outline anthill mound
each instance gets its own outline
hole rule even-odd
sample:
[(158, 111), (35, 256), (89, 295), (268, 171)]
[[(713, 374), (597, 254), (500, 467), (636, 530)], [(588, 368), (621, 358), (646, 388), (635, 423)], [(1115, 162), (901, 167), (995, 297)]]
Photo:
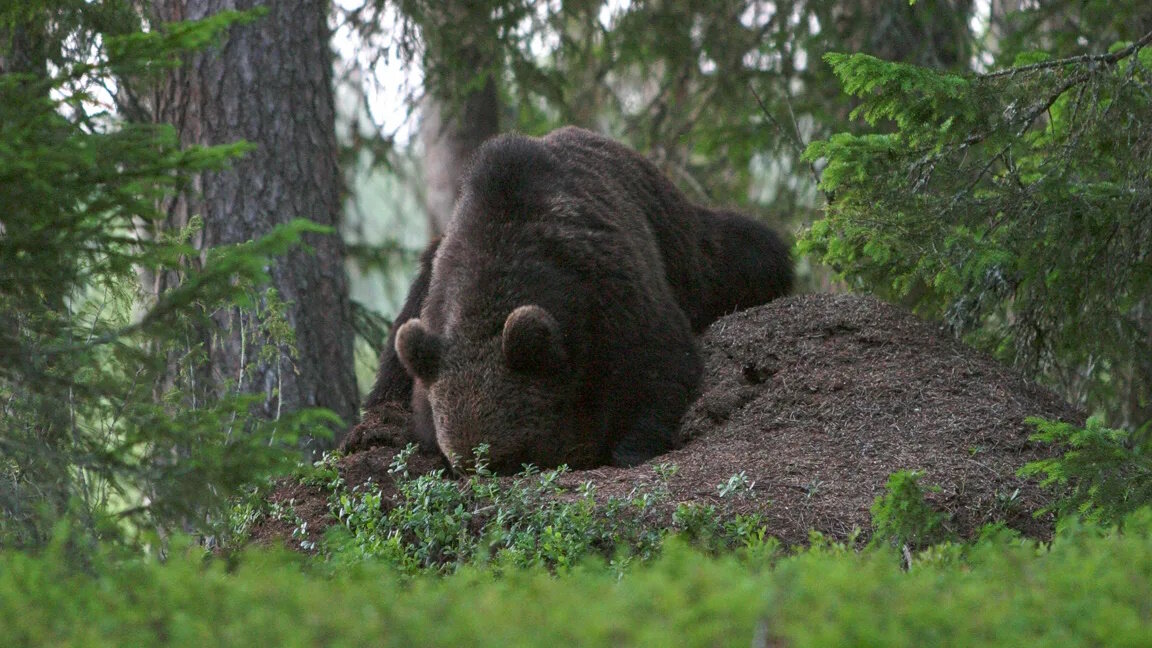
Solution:
[[(679, 503), (713, 504), (725, 514), (762, 513), (769, 533), (788, 543), (804, 543), (811, 528), (838, 539), (858, 528), (868, 531), (871, 505), (892, 472), (907, 469), (923, 470), (922, 482), (940, 487), (927, 498), (934, 507), (948, 514), (950, 531), (968, 538), (983, 524), (999, 520), (1029, 535), (1042, 537), (1050, 533), (1051, 519), (1032, 515), (1048, 503), (1047, 494), (1014, 474), (1025, 463), (1053, 452), (1028, 440), (1034, 428), (1023, 421), (1031, 415), (1080, 422), (1083, 416), (1053, 394), (960, 342), (936, 326), (875, 298), (851, 295), (807, 295), (783, 299), (717, 320), (700, 339), (707, 367), (700, 397), (684, 419), (684, 447), (635, 468), (605, 468), (569, 473), (560, 482), (574, 489), (590, 479), (599, 498), (624, 497), (657, 481), (654, 465), (671, 462), (679, 469), (667, 484), (671, 496), (660, 505), (664, 522)], [(405, 443), (406, 407), (397, 403), (369, 413), (350, 435), (339, 468), (349, 487), (371, 480), (387, 495), (396, 493), (387, 469), (398, 448)], [(330, 524), (322, 490), (286, 483), (270, 496), (274, 502), (291, 500), (313, 533)], [(740, 472), (753, 487), (744, 496), (721, 499), (718, 487)], [(286, 537), (287, 525), (268, 519), (256, 530), (256, 538)], [(442, 464), (432, 457), (415, 457), (409, 472), (430, 472)]]

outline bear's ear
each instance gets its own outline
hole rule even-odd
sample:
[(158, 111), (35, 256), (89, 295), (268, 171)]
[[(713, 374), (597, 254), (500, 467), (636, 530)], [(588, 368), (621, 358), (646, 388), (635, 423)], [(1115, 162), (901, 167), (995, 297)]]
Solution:
[(419, 319), (414, 318), (407, 321), (397, 331), (395, 346), (398, 357), (410, 375), (426, 384), (434, 382), (438, 373), (442, 348), (441, 338), (427, 329)]
[(510, 313), (506, 320), (503, 331), (503, 350), (507, 364), (513, 371), (530, 372), (537, 372), (562, 369), (566, 361), (566, 355), (563, 349), (559, 325), (549, 312), (536, 305), (525, 305), (517, 308)]

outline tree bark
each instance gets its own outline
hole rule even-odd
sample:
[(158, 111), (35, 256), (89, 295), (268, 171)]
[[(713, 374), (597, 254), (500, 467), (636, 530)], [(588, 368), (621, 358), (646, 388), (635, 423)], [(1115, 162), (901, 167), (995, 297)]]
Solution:
[(454, 107), (452, 99), (429, 95), (425, 97), (422, 107), (420, 135), (424, 146), (423, 167), (426, 191), (425, 198), (431, 237), (440, 236), (446, 231), (458, 194), (460, 181), (475, 150), (487, 139), (499, 133), (499, 101), (495, 82), (490, 77), (481, 88), (468, 94), (460, 105)]
[(424, 148), (423, 167), (426, 191), (425, 198), (430, 235), (434, 239), (444, 233), (450, 219), (458, 193), (460, 181), (475, 150), (487, 139), (499, 133), (500, 100), (495, 74), (499, 46), (494, 25), (484, 5), (460, 0), (445, 0), (442, 4), (423, 13), (421, 27), (427, 47), (425, 60), (426, 92), (422, 105), (420, 135)]
[(47, 77), (47, 45), (40, 25), (35, 24), (32, 20), (0, 27), (0, 74), (28, 74), (41, 79)]
[(971, 38), (968, 23), (973, 7), (973, 0), (928, 0), (910, 5), (906, 0), (858, 0), (837, 5), (841, 20), (838, 26), (841, 40), (849, 49), (873, 55), (885, 60), (905, 62), (928, 67), (948, 69), (967, 69), (971, 50)]
[[(201, 19), (227, 9), (245, 10), (264, 4), (268, 12), (250, 24), (233, 26), (220, 46), (191, 55), (185, 65), (171, 72), (157, 88), (152, 103), (155, 120), (174, 124), (183, 145), (213, 145), (245, 140), (255, 147), (224, 171), (201, 174), (190, 189), (167, 204), (169, 230), (186, 227), (193, 215), (201, 215), (205, 226), (194, 242), (203, 255), (212, 246), (249, 241), (294, 218), (304, 218), (335, 228), (340, 224), (342, 186), (337, 160), (327, 0), (264, 2), (257, 0), (153, 0), (154, 18), (160, 22)], [(216, 387), (233, 382), (231, 388), (264, 395), (259, 412), (269, 418), (304, 407), (326, 407), (350, 424), (358, 417), (358, 396), (353, 367), (353, 337), (344, 244), (338, 233), (304, 237), (312, 252), (296, 250), (271, 262), (271, 287), (286, 304), (284, 316), (295, 337), (295, 349), (279, 343), (274, 359), (258, 354), (270, 338), (256, 314), (234, 308), (212, 314), (213, 329), (202, 332), (209, 363), (202, 371)], [(158, 276), (149, 288), (157, 293), (171, 286), (172, 277)], [(333, 446), (334, 442), (310, 442), (313, 450)], [(262, 293), (262, 308), (269, 304), (269, 293)]]

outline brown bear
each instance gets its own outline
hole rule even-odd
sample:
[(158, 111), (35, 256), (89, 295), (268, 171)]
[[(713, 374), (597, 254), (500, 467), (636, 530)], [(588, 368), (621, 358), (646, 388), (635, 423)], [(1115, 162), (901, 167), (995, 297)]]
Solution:
[(496, 472), (515, 472), (524, 464), (585, 468), (602, 464), (635, 465), (676, 446), (680, 419), (696, 395), (702, 369), (694, 335), (723, 314), (763, 303), (790, 291), (793, 275), (788, 249), (770, 229), (746, 217), (693, 204), (645, 158), (616, 142), (571, 126), (539, 138), (504, 134), (480, 148), (462, 185), (454, 216), (442, 240), (431, 245), (390, 338), (367, 408), (411, 395), (414, 437), (427, 449), (437, 448), (455, 468), (467, 468), (479, 444), (489, 446), (489, 467)]

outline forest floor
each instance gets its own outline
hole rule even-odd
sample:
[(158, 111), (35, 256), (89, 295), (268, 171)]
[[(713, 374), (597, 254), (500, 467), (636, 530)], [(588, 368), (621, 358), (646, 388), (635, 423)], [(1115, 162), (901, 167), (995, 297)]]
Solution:
[[(564, 473), (558, 481), (571, 492), (591, 480), (598, 502), (655, 487), (667, 488), (650, 523), (666, 525), (680, 503), (711, 504), (723, 515), (761, 513), (769, 534), (788, 544), (805, 543), (812, 529), (834, 539), (845, 539), (857, 528), (868, 534), (871, 506), (893, 471), (923, 470), (922, 484), (938, 487), (927, 493), (928, 504), (948, 515), (947, 528), (960, 538), (970, 538), (986, 523), (1003, 522), (1029, 536), (1043, 538), (1052, 534), (1052, 516), (1034, 514), (1050, 503), (1050, 494), (1014, 473), (1026, 462), (1051, 455), (1055, 449), (1028, 440), (1035, 430), (1024, 419), (1033, 416), (1083, 423), (1083, 414), (1012, 369), (954, 339), (940, 327), (871, 297), (852, 295), (803, 295), (783, 299), (719, 319), (700, 338), (706, 369), (700, 396), (683, 420), (684, 447), (633, 468), (607, 467)], [(389, 501), (397, 491), (388, 467), (405, 440), (407, 411), (398, 405), (367, 413), (353, 435), (357, 441), (337, 463), (348, 488), (373, 481)], [(312, 537), (333, 522), (323, 488), (285, 480), (269, 495), (269, 502), (291, 503)], [(289, 539), (293, 525), (265, 516), (253, 529), (254, 541)], [(421, 474), (443, 467), (439, 458), (417, 455), (408, 462), (409, 474)], [(742, 472), (747, 485), (739, 497), (720, 497), (720, 486)], [(670, 463), (678, 468), (671, 477), (661, 476), (655, 466)]]

